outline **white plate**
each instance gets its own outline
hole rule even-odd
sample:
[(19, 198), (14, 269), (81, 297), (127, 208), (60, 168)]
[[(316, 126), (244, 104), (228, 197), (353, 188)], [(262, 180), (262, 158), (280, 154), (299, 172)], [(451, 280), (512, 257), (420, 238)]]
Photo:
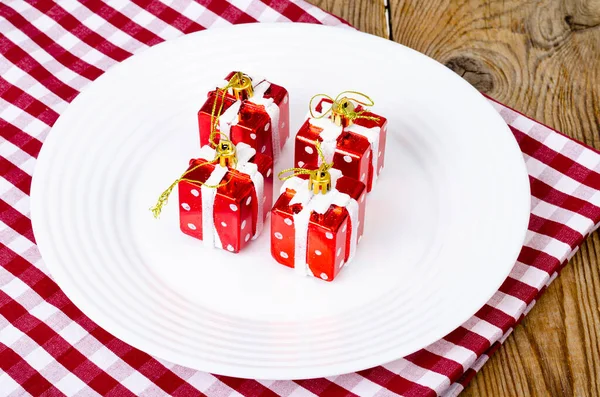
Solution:
[[(424, 347), (447, 334), (475, 313), (495, 292), (509, 272), (521, 247), (529, 215), (529, 185), (522, 157), (513, 136), (498, 114), (476, 90), (443, 66), (425, 56), (395, 43), (351, 30), (302, 24), (251, 24), (201, 32), (155, 46), (115, 66), (79, 95), (57, 122), (41, 150), (34, 177), (31, 203), (35, 236), (45, 262), (62, 289), (84, 313), (114, 335), (136, 347), (164, 359), (204, 371), (240, 377), (279, 379), (321, 377), (364, 369), (394, 360)], [(198, 148), (196, 113), (205, 98), (205, 93), (233, 69), (263, 75), (290, 91), (292, 132), (298, 129), (307, 111), (308, 99), (316, 93), (336, 94), (349, 88), (367, 93), (376, 100), (374, 111), (389, 118), (386, 167), (373, 193), (368, 197), (366, 230), (355, 259), (333, 283), (297, 276), (293, 270), (277, 264), (269, 255), (269, 228), (250, 248), (237, 255), (203, 248), (201, 243), (178, 230), (178, 199), (175, 193), (159, 221), (153, 219), (149, 209), (161, 191), (184, 170)], [(275, 171), (291, 166), (293, 142), (289, 142)]]

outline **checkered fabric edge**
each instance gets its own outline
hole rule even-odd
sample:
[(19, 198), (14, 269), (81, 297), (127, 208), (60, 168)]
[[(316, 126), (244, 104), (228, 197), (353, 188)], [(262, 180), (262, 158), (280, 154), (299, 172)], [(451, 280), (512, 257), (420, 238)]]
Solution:
[(202, 29), (239, 23), (287, 21), (341, 25), (345, 22), (303, 1), (275, 0), (137, 0), (89, 1), (31, 2), (5, 0), (0, 5), (0, 270), (0, 396), (43, 395), (89, 396), (93, 395), (186, 396), (296, 396), (313, 395), (336, 396), (376, 396), (399, 395), (410, 396), (457, 395), (509, 335), (589, 234), (597, 228), (600, 220), (600, 154), (496, 102), (490, 101), (510, 127), (522, 150), (529, 174), (532, 194), (531, 217), (524, 246), (510, 275), (492, 299), (461, 327), (425, 349), (388, 364), (359, 372), (327, 378), (296, 381), (246, 380), (203, 373), (155, 358), (120, 341), (96, 325), (69, 301), (52, 279), (36, 247), (30, 220), (29, 193), (36, 157), (54, 122), (78, 93), (110, 67), (146, 47)]

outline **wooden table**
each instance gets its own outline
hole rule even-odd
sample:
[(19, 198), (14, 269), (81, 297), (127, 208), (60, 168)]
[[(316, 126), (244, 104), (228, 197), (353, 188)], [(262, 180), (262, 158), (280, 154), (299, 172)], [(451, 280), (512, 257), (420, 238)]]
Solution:
[[(600, 0), (509, 0), (505, 1), (475, 0), (308, 0), (314, 4), (344, 19), (360, 30), (393, 40), (419, 51), (446, 65), (483, 92), (519, 111), (600, 150)], [(600, 396), (600, 239), (597, 232), (592, 235), (548, 289), (531, 312), (484, 367), (462, 395), (471, 396)]]

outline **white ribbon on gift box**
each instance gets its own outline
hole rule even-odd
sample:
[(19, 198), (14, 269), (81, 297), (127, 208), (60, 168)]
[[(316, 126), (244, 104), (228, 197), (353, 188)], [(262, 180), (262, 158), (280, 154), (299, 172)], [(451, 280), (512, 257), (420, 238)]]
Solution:
[(379, 145), (381, 129), (379, 126), (368, 128), (359, 125), (355, 123), (346, 128), (347, 131), (355, 133), (362, 136), (366, 137), (370, 144), (371, 148), (371, 160), (373, 173), (372, 176), (372, 187), (374, 187), (377, 181), (379, 171), (378, 167), (379, 155)]
[(238, 115), (242, 104), (241, 100), (237, 100), (237, 101), (221, 114), (219, 118), (219, 131), (223, 134), (230, 140), (230, 135), (231, 127), (238, 124), (239, 120)]
[[(328, 117), (318, 118), (311, 118), (309, 112), (308, 119), (310, 124), (323, 130), (319, 134), (322, 140), (321, 147), (326, 162), (332, 163), (337, 145), (337, 140), (344, 130), (342, 126), (338, 126)], [(373, 169), (372, 188), (376, 183), (379, 170), (377, 167), (379, 159), (379, 144), (381, 129), (379, 126), (368, 128), (353, 123), (345, 130), (366, 137), (369, 143), (371, 150), (371, 161)], [(322, 114), (327, 112), (332, 105), (323, 102)], [(319, 166), (323, 161), (319, 156)]]
[[(253, 185), (257, 198), (257, 220), (255, 233), (252, 239), (256, 239), (261, 233), (264, 224), (262, 198), (264, 194), (264, 177), (258, 170), (258, 165), (249, 161), (256, 155), (256, 150), (244, 143), (240, 143), (236, 145), (237, 160), (237, 166), (236, 170), (249, 176)], [(223, 248), (214, 223), (214, 205), (217, 189), (202, 185), (201, 188), (202, 210), (202, 232), (203, 236), (202, 240), (205, 246)], [(217, 163), (209, 178), (204, 182), (208, 185), (216, 185), (220, 183), (229, 170)], [(207, 159), (211, 159), (215, 158), (215, 149), (205, 144), (200, 150), (199, 158)]]
[(295, 239), (294, 260), (294, 267), (297, 272), (302, 275), (314, 275), (306, 262), (308, 237), (308, 226), (310, 221), (310, 217), (313, 211), (319, 214), (323, 214), (333, 205), (346, 208), (350, 218), (351, 228), (349, 231), (350, 235), (350, 250), (348, 258), (346, 262), (350, 262), (355, 255), (357, 243), (359, 215), (359, 207), (358, 202), (347, 194), (339, 192), (335, 187), (337, 181), (341, 176), (341, 171), (334, 169), (329, 169), (333, 187), (327, 194), (315, 194), (308, 187), (309, 180), (297, 177), (293, 177), (285, 181), (280, 190), (281, 195), (288, 189), (294, 190), (296, 193), (288, 205), (298, 204), (302, 204), (302, 210), (298, 213), (293, 215)]
[[(262, 105), (270, 118), (270, 122), (272, 135), (272, 150), (274, 163), (279, 158), (281, 149), (280, 134), (279, 128), (280, 110), (279, 106), (274, 102), (273, 98), (266, 98), (265, 94), (271, 85), (271, 83), (261, 77), (255, 76), (250, 76), (253, 86), (253, 96), (247, 100), (257, 105)], [(230, 139), (230, 134), (231, 126), (238, 124), (239, 120), (238, 114), (241, 107), (242, 101), (238, 99), (234, 104), (225, 111), (219, 118), (219, 130)], [(221, 87), (225, 86), (230, 82), (223, 80)], [(233, 94), (231, 88), (229, 93)]]
[(263, 106), (270, 118), (272, 137), (272, 150), (274, 162), (279, 158), (281, 149), (280, 144), (280, 133), (279, 128), (280, 110), (279, 106), (275, 103), (273, 98), (266, 98), (264, 93), (269, 89), (271, 84), (267, 80), (256, 78), (252, 78), (253, 83), (259, 81), (254, 87), (254, 94), (248, 101), (255, 104)]

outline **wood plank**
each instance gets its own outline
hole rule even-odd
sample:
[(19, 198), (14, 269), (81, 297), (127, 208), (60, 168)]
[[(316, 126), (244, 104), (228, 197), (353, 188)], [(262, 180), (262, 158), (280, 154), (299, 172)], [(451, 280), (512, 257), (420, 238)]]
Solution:
[[(390, 0), (392, 35), (395, 40), (430, 56), (457, 72), (481, 91), (532, 117), (600, 150), (600, 2), (591, 0), (538, 0), (509, 1)], [(462, 395), (471, 396), (600, 396), (600, 246), (599, 233), (594, 233), (546, 292), (527, 317), (483, 368)], [(386, 18), (367, 12), (363, 17), (360, 11), (376, 9), (378, 1), (310, 0), (316, 4), (345, 19), (358, 28), (384, 37)]]
[(426, 54), (450, 67), (483, 92), (487, 93), (503, 103), (591, 145), (600, 148), (600, 35), (600, 2), (578, 0), (566, 3), (557, 0), (533, 1), (511, 0), (502, 2), (490, 1), (396, 0), (391, 0), (392, 35), (399, 42)]
[(310, 0), (309, 2), (347, 21), (353, 26), (362, 31), (382, 37), (388, 38), (389, 34), (387, 24), (387, 18), (385, 12), (384, 0)]
[[(600, 23), (600, 3), (580, 0), (568, 2), (552, 1), (466, 1), (454, 2), (438, 0), (391, 0), (392, 36), (401, 43), (429, 55), (457, 72), (481, 91), (532, 117), (596, 148), (600, 148)], [(600, 285), (598, 271), (600, 260), (600, 242), (596, 233), (583, 247), (548, 290), (522, 324), (483, 368), (463, 394), (467, 396), (528, 396), (600, 396), (600, 314)]]

